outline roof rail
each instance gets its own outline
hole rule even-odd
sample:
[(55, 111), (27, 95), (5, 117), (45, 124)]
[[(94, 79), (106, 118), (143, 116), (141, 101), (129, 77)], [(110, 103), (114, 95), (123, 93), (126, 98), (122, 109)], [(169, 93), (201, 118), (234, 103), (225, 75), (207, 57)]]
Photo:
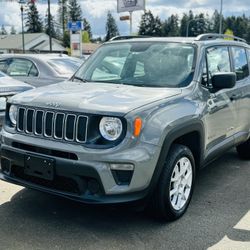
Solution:
[(127, 36), (116, 36), (110, 39), (109, 41), (123, 40), (137, 38), (148, 38), (151, 36), (136, 35), (129, 35)]
[(238, 37), (236, 36), (229, 35), (223, 34), (212, 33), (208, 33), (206, 34), (202, 34), (196, 37), (195, 40), (196, 41), (204, 41), (209, 40), (222, 39), (229, 38), (227, 39), (232, 39), (232, 40), (246, 43), (246, 40)]

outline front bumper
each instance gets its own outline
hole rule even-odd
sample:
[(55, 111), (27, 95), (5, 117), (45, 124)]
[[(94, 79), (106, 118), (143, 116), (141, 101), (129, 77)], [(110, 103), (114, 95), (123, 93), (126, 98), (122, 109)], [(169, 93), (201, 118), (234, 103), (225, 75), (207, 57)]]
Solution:
[[(137, 144), (135, 148), (127, 149), (125, 155), (119, 150), (113, 154), (105, 152), (98, 154), (92, 152), (88, 148), (88, 152), (84, 152), (83, 146), (81, 156), (77, 151), (78, 159), (62, 158), (61, 155), (52, 156), (51, 150), (47, 148), (48, 141), (36, 138), (31, 138), (26, 136), (7, 133), (4, 129), (2, 134), (1, 157), (2, 172), (0, 170), (0, 179), (16, 184), (55, 194), (87, 203), (117, 203), (134, 201), (144, 198), (148, 193), (151, 179), (153, 175), (156, 163), (158, 159), (158, 147), (153, 145), (141, 145)], [(39, 157), (47, 157), (55, 161), (55, 178), (51, 181), (24, 174), (25, 164), (25, 157), (30, 154)], [(133, 173), (130, 183), (123, 185), (118, 185), (110, 168), (110, 163), (119, 163), (126, 162), (133, 163), (135, 167)], [(63, 145), (65, 149), (65, 143), (51, 141), (49, 145), (53, 151), (61, 149)], [(20, 149), (14, 146), (21, 141), (30, 147)], [(73, 148), (77, 147), (79, 151), (79, 146), (75, 145), (68, 145), (70, 152), (76, 152)], [(45, 150), (32, 150), (37, 148)], [(41, 147), (44, 142), (45, 147)]]

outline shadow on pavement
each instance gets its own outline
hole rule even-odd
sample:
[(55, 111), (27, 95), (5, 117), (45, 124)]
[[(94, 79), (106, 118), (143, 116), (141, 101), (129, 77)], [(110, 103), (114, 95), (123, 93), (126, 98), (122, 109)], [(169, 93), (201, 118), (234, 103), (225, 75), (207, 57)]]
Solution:
[(250, 209), (250, 201), (249, 197), (250, 189), (249, 181), (250, 175), (250, 164), (246, 161), (240, 161), (234, 151), (231, 151), (199, 173), (196, 188), (193, 199), (185, 216), (176, 222), (164, 224), (158, 223), (141, 212), (130, 211), (126, 207), (118, 208), (107, 206), (88, 206), (58, 197), (31, 190), (24, 189), (14, 195), (9, 202), (4, 203), (0, 207), (1, 226), (0, 231), (0, 249), (7, 249), (130, 249), (167, 249), (206, 249), (220, 241), (226, 234), (231, 239), (237, 241), (250, 241), (250, 231), (232, 229)]

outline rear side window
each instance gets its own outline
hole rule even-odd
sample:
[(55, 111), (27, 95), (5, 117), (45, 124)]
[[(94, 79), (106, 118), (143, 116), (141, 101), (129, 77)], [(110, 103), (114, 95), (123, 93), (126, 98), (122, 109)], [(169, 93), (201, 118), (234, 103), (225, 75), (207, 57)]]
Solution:
[(7, 70), (7, 74), (11, 76), (38, 76), (38, 71), (34, 64), (29, 60), (23, 59), (19, 59), (15, 58), (13, 59), (12, 59)]
[(245, 49), (240, 47), (232, 47), (233, 55), (233, 57), (235, 69), (237, 80), (238, 81), (243, 79), (249, 76), (249, 71), (247, 57)]

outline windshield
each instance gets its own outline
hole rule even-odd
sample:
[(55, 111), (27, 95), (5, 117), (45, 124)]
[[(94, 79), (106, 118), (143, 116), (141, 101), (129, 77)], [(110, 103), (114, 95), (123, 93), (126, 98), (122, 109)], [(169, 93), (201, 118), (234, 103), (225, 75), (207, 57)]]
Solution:
[(131, 85), (147, 87), (180, 87), (187, 86), (192, 81), (194, 69), (193, 70), (195, 49), (192, 45), (178, 43), (160, 42), (123, 42), (125, 43), (109, 44), (105, 45), (98, 49), (94, 55), (90, 58), (85, 63), (76, 73), (75, 77), (90, 82), (103, 82), (107, 83)]
[(57, 73), (66, 75), (75, 73), (75, 72), (80, 66), (83, 62), (82, 60), (75, 58), (53, 58), (55, 59), (50, 59), (49, 58), (48, 63)]

